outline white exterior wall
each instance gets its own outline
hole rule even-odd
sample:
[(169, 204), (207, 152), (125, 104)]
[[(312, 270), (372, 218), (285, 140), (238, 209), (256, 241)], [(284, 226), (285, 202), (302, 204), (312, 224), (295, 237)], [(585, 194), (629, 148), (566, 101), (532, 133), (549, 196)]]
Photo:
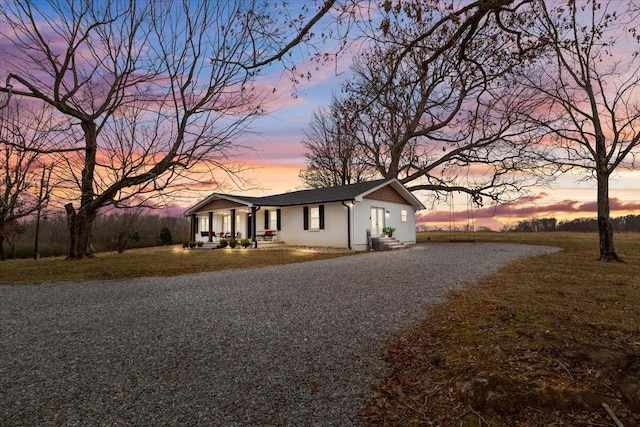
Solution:
[[(363, 201), (354, 203), (354, 207), (353, 218), (355, 226), (353, 230), (352, 245), (354, 250), (367, 250), (366, 230), (371, 228), (371, 207), (383, 208), (389, 213), (385, 213), (384, 226), (389, 226), (396, 229), (392, 236), (399, 241), (406, 244), (415, 244), (416, 240), (415, 223), (415, 213), (412, 206), (368, 199), (364, 199)], [(401, 210), (406, 210), (407, 214), (407, 219), (405, 223), (401, 221)]]
[[(324, 219), (325, 229), (311, 230), (304, 230), (303, 206), (299, 206), (282, 208), (281, 213), (281, 218), (282, 230), (278, 232), (278, 240), (282, 240), (287, 244), (305, 246), (337, 247), (348, 248), (347, 229), (347, 208), (340, 203), (324, 203)], [(317, 204), (308, 205), (309, 208), (320, 206)]]
[[(281, 230), (277, 232), (276, 239), (292, 245), (348, 248), (347, 208), (339, 202), (324, 203), (325, 229), (311, 230), (303, 230), (303, 206), (285, 207), (281, 209)], [(415, 227), (415, 213), (412, 206), (367, 199), (360, 202), (345, 202), (351, 209), (351, 249), (356, 250), (367, 250), (366, 230), (370, 228), (371, 221), (370, 216), (372, 207), (385, 208), (384, 225), (396, 228), (392, 237), (405, 244), (414, 244), (416, 240)], [(198, 213), (196, 217), (198, 222), (198, 230), (196, 234), (196, 241), (208, 242), (208, 237), (202, 237), (201, 231), (208, 231), (208, 213)], [(247, 212), (241, 209), (237, 211), (236, 232), (240, 232), (241, 238), (245, 238), (247, 226)], [(222, 231), (223, 220), (220, 213), (214, 212), (212, 230), (217, 233)], [(257, 210), (256, 233), (261, 234), (264, 230), (264, 221), (263, 210)], [(407, 214), (407, 222), (401, 222), (401, 213), (404, 209)], [(276, 207), (263, 207), (266, 209), (275, 211)], [(309, 204), (309, 208), (320, 206), (317, 204)]]

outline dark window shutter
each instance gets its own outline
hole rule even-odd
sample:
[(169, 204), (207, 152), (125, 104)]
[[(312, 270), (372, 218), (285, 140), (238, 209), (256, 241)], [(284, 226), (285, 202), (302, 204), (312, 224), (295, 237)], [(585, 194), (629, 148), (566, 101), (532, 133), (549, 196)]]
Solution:
[(231, 209), (231, 235), (234, 239), (236, 235), (236, 211), (235, 209)]
[(265, 230), (269, 229), (269, 210), (265, 210), (264, 213), (264, 228)]
[(309, 210), (308, 206), (304, 206), (303, 209), (303, 228), (304, 230), (308, 230), (309, 228)]
[(281, 229), (281, 209), (277, 209), (277, 230), (280, 231)]
[(325, 229), (325, 224), (324, 209), (324, 205), (319, 205), (319, 228), (321, 229)]

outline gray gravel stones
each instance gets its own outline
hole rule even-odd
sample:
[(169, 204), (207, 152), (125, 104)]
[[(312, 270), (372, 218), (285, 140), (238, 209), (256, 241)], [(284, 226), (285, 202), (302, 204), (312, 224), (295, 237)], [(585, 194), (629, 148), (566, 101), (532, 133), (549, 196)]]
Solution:
[(449, 244), (418, 245), (403, 251), (369, 253), (329, 260), (261, 268), (160, 278), (0, 287), (0, 426), (94, 425), (346, 426), (358, 424), (358, 411), (369, 396), (370, 390), (385, 368), (378, 354), (388, 338), (424, 315), (426, 306), (442, 301), (451, 290), (491, 272), (512, 259), (557, 251), (553, 248), (502, 244), (455, 243)]

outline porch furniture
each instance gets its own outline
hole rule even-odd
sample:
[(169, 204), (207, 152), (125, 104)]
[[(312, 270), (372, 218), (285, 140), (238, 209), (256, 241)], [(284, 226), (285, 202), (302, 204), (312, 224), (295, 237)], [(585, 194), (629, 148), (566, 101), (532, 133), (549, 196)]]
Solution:
[(256, 236), (258, 239), (266, 241), (266, 240), (270, 240), (270, 241), (274, 240), (277, 236), (276, 237), (276, 232), (273, 230), (265, 230), (260, 236), (260, 234)]
[[(218, 237), (217, 238), (217, 233), (214, 231), (213, 230), (211, 234), (212, 240), (213, 241), (217, 241)], [(205, 238), (208, 237), (209, 237), (209, 232), (207, 231), (201, 231), (201, 237)]]

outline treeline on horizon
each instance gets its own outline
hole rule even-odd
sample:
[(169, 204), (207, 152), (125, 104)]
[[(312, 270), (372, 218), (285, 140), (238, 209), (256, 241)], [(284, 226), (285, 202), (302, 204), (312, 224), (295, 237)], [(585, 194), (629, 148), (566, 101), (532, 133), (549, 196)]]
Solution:
[[(579, 218), (568, 221), (558, 221), (555, 217), (539, 218), (532, 218), (519, 221), (514, 225), (505, 225), (499, 232), (573, 232), (598, 233), (598, 228), (597, 220), (594, 218)], [(640, 232), (640, 215), (631, 214), (629, 215), (611, 218), (612, 225), (615, 232)], [(461, 227), (455, 227), (454, 231), (475, 232), (496, 232), (487, 226), (465, 225)], [(448, 231), (443, 227), (430, 227), (423, 224), (417, 226), (417, 232), (440, 231)]]
[[(189, 220), (183, 217), (165, 216), (132, 212), (124, 212), (98, 216), (95, 221), (92, 232), (92, 245), (95, 252), (116, 251), (123, 252), (127, 249), (149, 247), (183, 243), (189, 237)], [(40, 220), (38, 243), (38, 252), (42, 257), (59, 256), (66, 256), (69, 249), (69, 236), (67, 220), (63, 214), (57, 214)], [(36, 219), (30, 219), (20, 223), (18, 228), (13, 234), (8, 236), (4, 246), (5, 258), (33, 258), (35, 253)]]
[[(598, 224), (596, 218), (579, 218), (568, 221), (562, 221), (558, 222), (556, 218), (550, 217), (548, 218), (533, 218), (529, 220), (521, 220), (516, 225), (509, 227), (507, 231), (522, 232), (553, 232), (557, 231), (572, 232), (598, 232)], [(611, 221), (614, 232), (640, 232), (640, 215), (635, 215), (631, 214), (626, 216), (612, 217)]]
[[(181, 244), (189, 238), (189, 220), (182, 217), (166, 216), (129, 212), (100, 215), (96, 220), (92, 234), (92, 244), (95, 252), (116, 251), (123, 252), (128, 249), (150, 247), (174, 244)], [(513, 226), (505, 226), (501, 232), (575, 232), (598, 233), (597, 219), (592, 218), (580, 218), (569, 221), (558, 221), (555, 217), (523, 219)], [(61, 214), (40, 219), (38, 242), (38, 252), (42, 257), (59, 256), (66, 256), (69, 242), (67, 219)], [(35, 253), (35, 241), (36, 219), (21, 222), (19, 229), (7, 237), (5, 248), (5, 258), (33, 258)], [(631, 215), (611, 218), (612, 224), (615, 232), (640, 232), (640, 215)], [(485, 227), (476, 227), (474, 231), (492, 231)]]

